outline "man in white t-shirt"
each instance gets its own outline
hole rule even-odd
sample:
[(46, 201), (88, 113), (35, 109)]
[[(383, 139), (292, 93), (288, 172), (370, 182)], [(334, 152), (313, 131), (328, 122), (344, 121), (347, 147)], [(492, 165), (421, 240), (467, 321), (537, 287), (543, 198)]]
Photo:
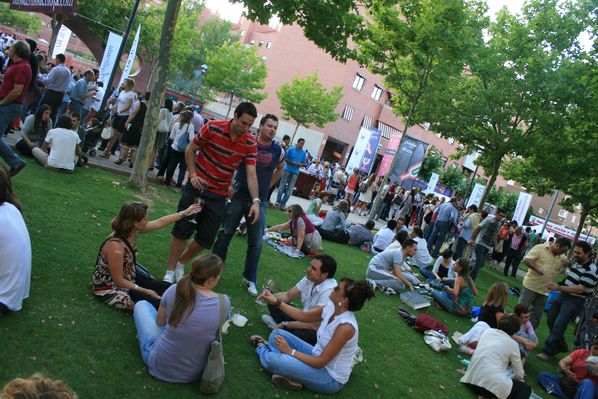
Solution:
[(59, 117), (56, 128), (49, 130), (41, 148), (34, 148), (32, 151), (35, 158), (39, 163), (49, 168), (64, 171), (72, 172), (82, 154), (79, 146), (80, 140), (78, 133), (73, 130), (73, 122), (70, 116), (65, 114)]
[[(303, 311), (308, 311), (318, 307), (323, 307), (329, 300), (330, 295), (333, 289), (337, 286), (337, 282), (333, 279), (337, 267), (336, 262), (333, 257), (326, 255), (317, 255), (313, 259), (307, 271), (306, 276), (299, 281), (293, 288), (285, 292), (276, 293), (275, 296), (284, 302), (289, 303), (300, 296), (303, 307)], [(262, 320), (272, 329), (282, 328), (289, 331), (306, 342), (315, 345), (317, 338), (316, 334), (317, 330), (317, 325), (294, 320), (278, 308), (272, 305), (268, 305), (270, 315), (262, 315)]]
[(377, 254), (383, 251), (393, 242), (395, 235), (395, 230), (397, 226), (397, 221), (393, 219), (387, 220), (387, 226), (379, 230), (374, 236), (372, 244), (372, 253)]
[(421, 269), (427, 267), (432, 264), (434, 260), (430, 254), (427, 247), (427, 242), (423, 237), (423, 233), (422, 229), (418, 226), (414, 226), (412, 230), (413, 230), (410, 236), (417, 244), (417, 251), (413, 258), (413, 263)]

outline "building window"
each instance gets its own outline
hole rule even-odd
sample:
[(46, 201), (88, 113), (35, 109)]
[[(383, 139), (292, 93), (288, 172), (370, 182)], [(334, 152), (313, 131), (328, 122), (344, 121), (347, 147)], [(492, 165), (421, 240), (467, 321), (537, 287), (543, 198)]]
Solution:
[(375, 85), (371, 96), (371, 99), (375, 101), (379, 101), (381, 97), (383, 90), (382, 88), (377, 85)]
[(263, 47), (264, 45), (264, 41), (259, 41), (258, 43), (258, 47)]
[(346, 121), (351, 121), (354, 113), (354, 108), (348, 105), (346, 105), (342, 115), (343, 119), (348, 120)]
[(574, 215), (572, 215), (571, 220), (572, 223), (575, 223), (576, 221), (576, 216)]
[(267, 42), (266, 48), (271, 48), (272, 46), (272, 42)]
[(449, 145), (453, 145), (454, 143), (454, 139), (451, 137), (450, 136), (447, 140), (447, 141)]
[(262, 56), (262, 60), (265, 62), (267, 60), (267, 56)]
[(354, 81), (352, 86), (354, 90), (361, 91), (365, 82), (365, 78), (362, 76), (358, 74), (357, 74)]
[(394, 106), (393, 105), (392, 100), (392, 95), (391, 93), (387, 91), (386, 93), (386, 97), (385, 104), (386, 105), (390, 107)]
[(251, 45), (255, 45), (255, 40), (250, 40), (249, 44)]
[(240, 37), (243, 37), (245, 35), (245, 31), (243, 30), (241, 30), (240, 33)]
[(364, 116), (362, 123), (362, 127), (368, 129), (366, 128), (370, 128), (372, 125), (372, 117), (365, 115)]
[(538, 212), (540, 215), (544, 214), (545, 210), (543, 208), (539, 208), (538, 211)]
[(560, 209), (558, 213), (558, 216), (562, 218), (567, 218), (568, 216), (568, 212), (564, 209)]

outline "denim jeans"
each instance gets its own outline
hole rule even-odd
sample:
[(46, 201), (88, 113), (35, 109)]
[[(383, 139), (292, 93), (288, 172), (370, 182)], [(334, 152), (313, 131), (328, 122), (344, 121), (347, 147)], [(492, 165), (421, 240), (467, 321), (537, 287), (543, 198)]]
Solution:
[(428, 246), (428, 249), (432, 251), (431, 255), (435, 258), (437, 257), (444, 242), (450, 227), (450, 222), (436, 221), (432, 232)]
[(544, 348), (542, 352), (550, 356), (554, 356), (559, 353), (567, 351), (568, 349), (564, 336), (568, 325), (580, 312), (586, 298), (578, 297), (561, 292), (553, 302), (547, 316), (547, 320), (550, 330), (550, 334), (546, 340)]
[(291, 348), (299, 352), (311, 355), (313, 354), (313, 346), (303, 341), (287, 331), (279, 329), (273, 331), (270, 335), (268, 344), (256, 349), (256, 352), (264, 369), (273, 374), (278, 374), (300, 383), (306, 388), (314, 392), (329, 393), (334, 393), (339, 391), (345, 386), (332, 378), (324, 367), (319, 368), (311, 366), (290, 355), (282, 354), (276, 347), (276, 337), (280, 336), (284, 338)]
[(280, 182), (278, 189), (277, 199), (276, 203), (282, 206), (286, 206), (286, 204), (292, 193), (299, 175), (298, 173), (295, 173), (284, 170), (284, 171), (281, 177)]
[[(22, 109), (22, 105), (15, 102), (13, 102), (7, 105), (0, 106), (0, 132), (4, 132), (20, 114)], [(16, 153), (2, 140), (1, 133), (0, 136), (0, 155), (4, 160), (7, 163), (13, 168), (23, 163), (24, 161), (16, 155)]]
[(213, 248), (213, 252), (225, 262), (230, 242), (237, 228), (242, 217), (245, 216), (247, 223), (247, 250), (243, 275), (246, 279), (255, 283), (257, 279), (257, 270), (263, 242), (263, 235), (266, 223), (266, 202), (261, 203), (259, 219), (256, 223), (252, 224), (249, 217), (248, 213), (252, 203), (251, 201), (234, 198), (227, 204), (222, 230), (221, 228), (216, 242)]
[[(547, 391), (551, 390), (551, 395), (563, 399), (569, 399), (569, 398), (564, 391), (561, 384), (561, 377), (545, 372), (541, 372), (538, 376), (538, 384)], [(598, 397), (598, 393), (591, 379), (584, 379), (578, 384), (574, 399), (593, 399)]]
[(446, 291), (442, 291), (434, 289), (431, 293), (432, 298), (445, 310), (448, 312), (453, 313), (454, 307), (454, 300), (452, 295)]
[(507, 276), (509, 272), (510, 267), (512, 266), (511, 276), (516, 277), (518, 269), (520, 263), (523, 258), (523, 253), (517, 250), (511, 248), (507, 248), (505, 251), (506, 254), (505, 265), (503, 272), (504, 275)]
[(432, 221), (426, 225), (424, 233), (424, 238), (428, 243), (430, 242), (430, 238), (434, 229), (435, 222)]
[(147, 365), (150, 352), (156, 340), (164, 331), (164, 327), (159, 327), (156, 322), (157, 311), (153, 305), (146, 301), (143, 300), (136, 303), (134, 309), (134, 319), (137, 331), (137, 334), (143, 361)]
[(489, 251), (489, 249), (484, 246), (479, 244), (475, 244), (474, 250), (476, 259), (475, 260), (474, 266), (470, 274), (472, 279), (476, 279), (479, 271), (484, 265), (486, 261)]
[(458, 237), (453, 258), (454, 261), (456, 261), (463, 256), (464, 249), (466, 248), (467, 242), (468, 241), (461, 237)]

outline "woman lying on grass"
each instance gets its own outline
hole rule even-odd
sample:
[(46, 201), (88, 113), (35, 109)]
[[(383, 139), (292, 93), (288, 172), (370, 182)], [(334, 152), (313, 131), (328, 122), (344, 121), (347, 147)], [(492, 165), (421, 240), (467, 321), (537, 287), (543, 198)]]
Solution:
[(316, 345), (312, 346), (283, 329), (276, 329), (270, 335), (268, 344), (261, 336), (253, 336), (249, 339), (256, 347), (256, 352), (264, 369), (273, 374), (272, 381), (274, 385), (287, 389), (299, 390), (304, 387), (315, 392), (332, 393), (340, 391), (348, 381), (352, 370), (354, 356), (358, 343), (358, 327), (354, 312), (361, 309), (365, 301), (373, 297), (374, 293), (368, 282), (364, 280), (357, 281), (344, 277), (330, 295), (330, 299), (324, 306), (305, 312), (283, 302), (267, 291), (260, 296), (267, 302), (284, 312), (295, 320), (312, 323), (319, 322)]
[(112, 221), (111, 225), (113, 232), (102, 244), (97, 258), (96, 265), (92, 280), (92, 288), (96, 296), (101, 297), (106, 304), (121, 309), (132, 310), (136, 301), (147, 300), (157, 309), (160, 301), (160, 296), (171, 284), (136, 274), (136, 258), (137, 252), (136, 239), (139, 234), (155, 231), (183, 218), (191, 216), (200, 210), (201, 205), (195, 203), (185, 210), (153, 221), (148, 221), (148, 214), (147, 205), (139, 203), (127, 202), (121, 209), (117, 217)]
[(195, 259), (192, 264), (191, 271), (180, 281), (166, 290), (163, 294), (158, 312), (148, 301), (140, 301), (135, 304), (134, 316), (142, 357), (151, 375), (158, 379), (169, 382), (185, 383), (199, 380), (206, 365), (211, 343), (217, 339), (220, 326), (221, 311), (223, 320), (229, 319), (230, 299), (225, 295), (219, 295), (212, 291), (220, 279), (223, 268), (223, 262), (216, 254), (206, 254)]

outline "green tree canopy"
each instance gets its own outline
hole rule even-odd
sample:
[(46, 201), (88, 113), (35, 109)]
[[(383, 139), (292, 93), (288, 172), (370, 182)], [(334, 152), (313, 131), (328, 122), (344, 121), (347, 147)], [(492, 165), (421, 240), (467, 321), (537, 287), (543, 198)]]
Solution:
[(36, 13), (10, 10), (10, 4), (6, 3), (0, 3), (0, 23), (14, 28), (23, 31), (31, 36), (37, 36), (44, 24)]
[(456, 192), (460, 192), (462, 193), (466, 190), (468, 182), (467, 177), (460, 167), (455, 166), (451, 166), (442, 171), (439, 177), (439, 181), (442, 183), (445, 188), (453, 190)]
[(418, 179), (424, 181), (428, 181), (433, 173), (441, 173), (443, 169), (444, 161), (442, 153), (437, 149), (433, 145), (428, 151), (424, 159), (419, 171), (418, 175)]
[(214, 92), (225, 93), (230, 94), (229, 113), (235, 96), (239, 98), (258, 103), (267, 97), (267, 94), (261, 91), (265, 86), (265, 80), (267, 76), (267, 69), (264, 62), (256, 53), (256, 47), (246, 47), (238, 43), (225, 43), (216, 51), (207, 56), (207, 62), (209, 70), (204, 79), (204, 86)]
[(288, 120), (292, 120), (296, 122), (296, 127), (290, 142), (292, 143), (299, 126), (309, 127), (312, 123), (319, 127), (323, 127), (328, 123), (338, 119), (338, 115), (335, 111), (342, 96), (342, 87), (336, 86), (329, 91), (320, 83), (316, 71), (313, 75), (309, 75), (304, 79), (297, 77), (293, 78), (291, 83), (285, 83), (278, 88), (277, 93), (283, 113), (282, 117)]
[(496, 179), (503, 159), (517, 155), (528, 156), (536, 150), (534, 139), (551, 131), (560, 131), (563, 116), (567, 111), (567, 102), (558, 101), (569, 82), (563, 75), (563, 66), (580, 56), (578, 35), (588, 26), (588, 20), (584, 16), (584, 2), (567, 2), (559, 6), (556, 0), (535, 0), (526, 4), (520, 17), (512, 15), (505, 9), (500, 11), (495, 22), (483, 20), (486, 38), (479, 29), (473, 50), (467, 53), (467, 67), (461, 74), (450, 78), (444, 90), (428, 97), (422, 107), (423, 113), (432, 124), (432, 129), (457, 140), (462, 146), (462, 155), (476, 149), (481, 154), (477, 161), (490, 177), (482, 201), (486, 199)]
[(496, 206), (498, 208), (505, 210), (507, 219), (513, 216), (516, 206), (518, 198), (518, 195), (509, 192), (503, 187), (498, 188), (493, 187), (488, 196), (486, 202)]

